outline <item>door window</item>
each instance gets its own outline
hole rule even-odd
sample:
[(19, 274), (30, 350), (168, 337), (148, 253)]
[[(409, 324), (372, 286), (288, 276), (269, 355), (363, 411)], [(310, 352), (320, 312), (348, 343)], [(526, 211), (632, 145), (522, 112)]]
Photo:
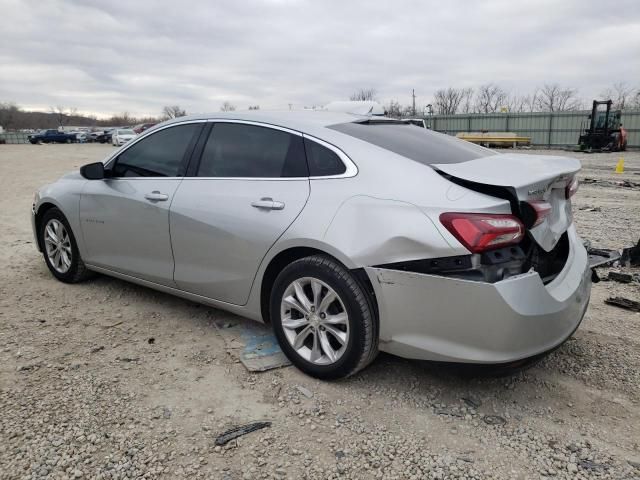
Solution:
[(304, 142), (309, 168), (310, 176), (330, 176), (343, 174), (347, 169), (336, 153), (325, 147), (315, 142), (305, 138)]
[(174, 177), (179, 176), (185, 153), (192, 140), (202, 127), (201, 122), (170, 127), (159, 131), (139, 141), (119, 155), (112, 170), (115, 177)]
[(197, 176), (203, 177), (235, 177), (248, 178), (255, 177), (268, 178), (291, 177), (307, 177), (308, 173), (302, 137), (272, 128), (236, 123), (215, 123), (203, 152)]

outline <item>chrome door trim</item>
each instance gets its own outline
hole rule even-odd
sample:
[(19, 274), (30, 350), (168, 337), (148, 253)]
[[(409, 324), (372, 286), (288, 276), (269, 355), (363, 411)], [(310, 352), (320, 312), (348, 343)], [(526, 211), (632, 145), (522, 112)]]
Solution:
[(169, 179), (190, 179), (188, 178), (214, 180), (212, 179), (225, 180), (269, 180), (273, 181), (309, 179), (315, 180), (349, 178), (356, 176), (358, 173), (358, 169), (354, 162), (340, 149), (334, 145), (311, 135), (306, 134), (284, 127), (262, 122), (221, 118), (212, 117), (208, 119), (190, 120), (172, 123), (156, 129), (149, 129), (134, 141), (130, 141), (114, 152), (105, 162), (105, 168), (108, 168), (110, 163), (119, 155), (148, 136), (165, 129), (180, 125), (196, 123), (234, 123), (251, 125), (278, 130), (294, 135), (300, 136), (309, 140), (317, 143), (334, 152), (344, 164), (346, 168), (345, 172), (339, 175), (319, 176), (289, 177), (174, 177), (117, 177), (109, 178), (109, 180), (121, 178), (130, 180), (133, 179), (154, 179), (158, 178)]
[[(200, 123), (207, 123), (208, 120), (204, 119), (200, 119), (198, 120), (187, 120), (173, 123), (157, 128), (153, 128), (149, 129), (133, 140), (128, 141), (120, 148), (115, 151), (104, 162), (105, 168), (108, 168), (109, 164), (118, 156), (139, 142), (147, 137), (165, 129), (180, 125)], [(142, 177), (145, 178), (183, 178), (181, 177)], [(113, 177), (116, 178), (140, 178), (138, 177)]]

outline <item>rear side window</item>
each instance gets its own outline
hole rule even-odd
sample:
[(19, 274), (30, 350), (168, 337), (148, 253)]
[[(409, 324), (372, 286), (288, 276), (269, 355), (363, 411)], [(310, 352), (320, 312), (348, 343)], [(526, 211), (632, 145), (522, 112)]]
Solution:
[(161, 130), (139, 141), (119, 155), (113, 168), (113, 176), (120, 177), (175, 177), (179, 175), (180, 170), (186, 150), (195, 135), (202, 127), (201, 123), (180, 125)]
[(344, 164), (335, 152), (309, 139), (305, 139), (304, 142), (309, 168), (309, 172), (310, 176), (326, 176), (339, 175), (345, 173), (346, 169)]
[(425, 165), (459, 163), (478, 158), (497, 154), (490, 150), (460, 139), (405, 123), (387, 123), (363, 122), (361, 123), (348, 123), (338, 124), (328, 127), (390, 151)]
[(267, 178), (290, 177), (307, 177), (308, 173), (302, 137), (279, 130), (265, 127), (236, 123), (215, 123), (203, 152), (197, 176), (204, 177), (258, 177)]

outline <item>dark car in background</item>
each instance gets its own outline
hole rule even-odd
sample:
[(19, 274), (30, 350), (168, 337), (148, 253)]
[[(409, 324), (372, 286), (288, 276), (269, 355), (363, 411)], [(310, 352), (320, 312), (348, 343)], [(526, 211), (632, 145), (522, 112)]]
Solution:
[(29, 142), (33, 144), (42, 143), (73, 143), (77, 141), (75, 133), (71, 134), (63, 132), (53, 129), (43, 130), (35, 134), (28, 136)]

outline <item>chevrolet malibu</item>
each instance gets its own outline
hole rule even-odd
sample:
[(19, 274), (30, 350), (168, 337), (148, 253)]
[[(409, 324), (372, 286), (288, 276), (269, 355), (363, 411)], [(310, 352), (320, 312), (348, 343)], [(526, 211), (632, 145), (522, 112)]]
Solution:
[(33, 230), (47, 266), (56, 279), (73, 284), (99, 272), (222, 309), (271, 325), (283, 351), (300, 370), (320, 378), (336, 378), (351, 375), (368, 365), (380, 350), (407, 358), (461, 363), (511, 365), (543, 356), (571, 336), (583, 318), (591, 294), (589, 259), (572, 221), (571, 198), (577, 188), (578, 161), (571, 158), (496, 152), (397, 120), (323, 111), (281, 112), (254, 112), (180, 118), (152, 127), (101, 162), (88, 164), (37, 191), (32, 208)]

